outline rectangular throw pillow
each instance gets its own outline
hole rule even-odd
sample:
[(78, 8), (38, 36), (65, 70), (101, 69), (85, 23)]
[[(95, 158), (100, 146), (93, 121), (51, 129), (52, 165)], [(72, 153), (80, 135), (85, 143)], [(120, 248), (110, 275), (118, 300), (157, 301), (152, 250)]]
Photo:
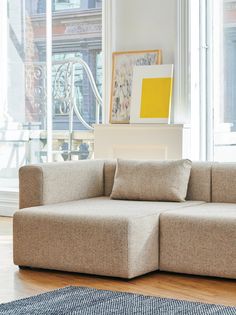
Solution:
[(185, 201), (185, 197), (186, 197), (192, 162), (190, 160), (164, 161), (142, 161), (118, 159), (117, 164), (113, 188), (111, 195), (112, 199), (140, 200), (155, 201)]

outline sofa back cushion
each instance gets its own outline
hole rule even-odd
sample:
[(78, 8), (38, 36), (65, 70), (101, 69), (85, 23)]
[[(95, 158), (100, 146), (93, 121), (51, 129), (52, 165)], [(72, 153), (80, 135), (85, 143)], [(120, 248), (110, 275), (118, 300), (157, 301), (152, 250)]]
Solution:
[(116, 160), (106, 160), (104, 164), (104, 195), (106, 196), (110, 196), (113, 188), (114, 180), (116, 169)]
[[(199, 200), (207, 202), (211, 202), (211, 169), (212, 163), (202, 162), (193, 162), (192, 165), (189, 182), (187, 195), (186, 200)], [(116, 160), (106, 160), (104, 166), (104, 190), (105, 196), (110, 196), (112, 191), (116, 169)]]
[(212, 202), (231, 203), (236, 203), (236, 163), (218, 163), (213, 165), (212, 170)]
[(50, 204), (72, 201), (88, 198), (98, 197), (104, 195), (104, 177), (103, 179), (104, 164), (103, 160), (83, 160), (75, 161), (46, 163), (34, 165), (27, 165), (20, 168), (19, 173), (19, 203), (20, 209)]
[(186, 199), (189, 200), (200, 201), (211, 202), (211, 179), (212, 167), (212, 163), (208, 162), (193, 162), (192, 165), (189, 183), (188, 187), (188, 191)]
[(159, 201), (185, 201), (186, 197), (192, 162), (190, 160), (162, 161), (155, 161), (129, 160), (117, 159), (117, 165), (113, 188), (111, 195), (112, 199), (140, 200)]

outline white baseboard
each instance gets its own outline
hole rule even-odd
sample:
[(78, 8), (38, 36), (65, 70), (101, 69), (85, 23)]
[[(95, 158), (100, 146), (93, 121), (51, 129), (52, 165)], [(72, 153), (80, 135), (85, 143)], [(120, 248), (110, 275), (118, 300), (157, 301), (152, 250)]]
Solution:
[(19, 193), (16, 191), (0, 191), (0, 216), (13, 216), (14, 212), (18, 209), (19, 209)]

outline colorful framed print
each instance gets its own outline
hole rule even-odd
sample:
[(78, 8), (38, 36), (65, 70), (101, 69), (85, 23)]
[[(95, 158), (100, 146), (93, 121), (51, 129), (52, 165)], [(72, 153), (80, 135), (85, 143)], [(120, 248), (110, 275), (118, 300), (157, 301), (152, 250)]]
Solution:
[(131, 104), (131, 112), (130, 123), (170, 123), (171, 105), (172, 96), (173, 76), (173, 65), (155, 65), (153, 66), (146, 66), (134, 67), (133, 76), (133, 84)]
[(129, 123), (130, 119), (130, 107), (132, 91), (133, 70), (134, 66), (143, 66), (159, 64), (161, 63), (161, 50), (148, 50), (146, 51), (140, 51), (118, 52), (113, 53), (113, 59), (112, 82), (111, 94), (110, 115), (110, 123)]

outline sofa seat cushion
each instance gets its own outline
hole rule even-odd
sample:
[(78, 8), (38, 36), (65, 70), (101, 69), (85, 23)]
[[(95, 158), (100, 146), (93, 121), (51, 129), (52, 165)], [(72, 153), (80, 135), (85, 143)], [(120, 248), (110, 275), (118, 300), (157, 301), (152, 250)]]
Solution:
[(169, 271), (192, 274), (214, 276), (221, 277), (236, 278), (236, 204), (214, 203), (208, 203), (198, 206), (179, 209), (162, 213), (160, 217), (160, 269), (164, 271)]
[[(24, 209), (16, 212), (14, 216), (14, 262), (18, 265), (85, 273), (130, 278), (158, 269), (159, 265), (159, 214), (163, 211), (183, 206), (182, 204), (159, 202), (139, 202), (111, 200), (107, 197), (102, 197)], [(189, 206), (198, 202), (185, 202), (184, 206)]]

